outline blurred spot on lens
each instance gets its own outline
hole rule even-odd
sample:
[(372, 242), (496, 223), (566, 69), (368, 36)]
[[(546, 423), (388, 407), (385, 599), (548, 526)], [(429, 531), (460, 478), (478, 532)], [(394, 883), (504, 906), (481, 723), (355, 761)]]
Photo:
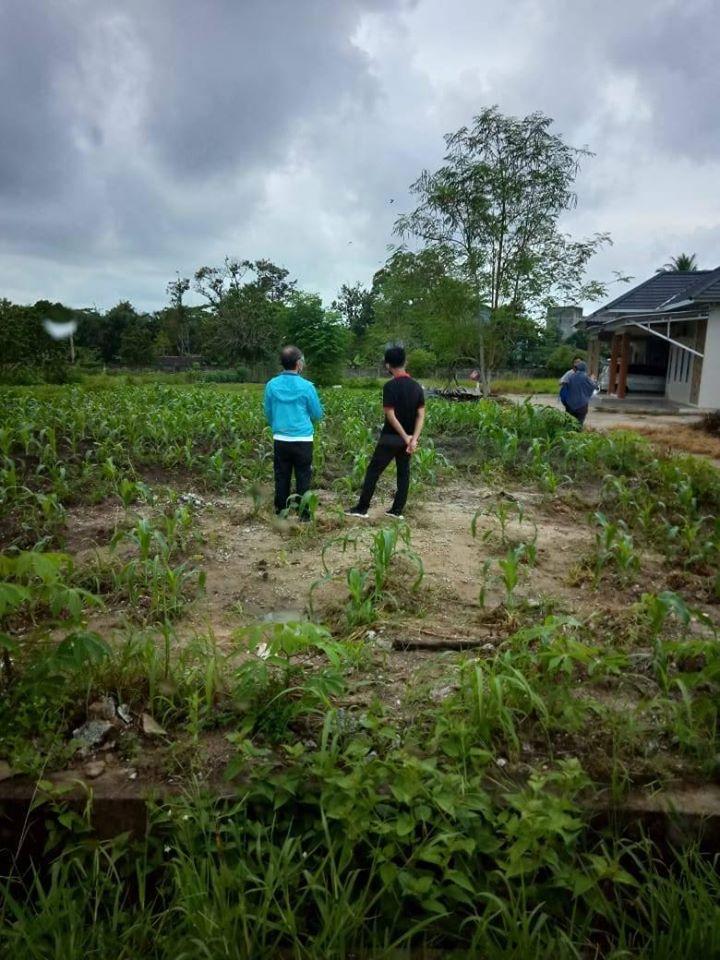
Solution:
[(47, 319), (43, 321), (44, 330), (55, 340), (59, 340), (66, 339), (75, 333), (77, 326), (77, 321), (72, 321), (61, 323), (55, 322)]

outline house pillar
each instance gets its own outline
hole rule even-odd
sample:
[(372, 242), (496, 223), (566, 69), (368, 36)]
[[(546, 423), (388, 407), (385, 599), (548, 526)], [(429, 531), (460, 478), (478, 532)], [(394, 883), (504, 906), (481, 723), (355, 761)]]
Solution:
[(620, 339), (618, 380), (616, 394), (619, 399), (625, 398), (627, 390), (627, 380), (630, 351), (630, 338), (629, 334), (623, 334)]
[(598, 378), (599, 372), (600, 346), (599, 338), (595, 338), (588, 341), (588, 349), (587, 353), (588, 361), (588, 368), (590, 376), (594, 378)]
[(618, 390), (619, 378), (619, 370), (621, 347), (621, 336), (614, 333), (612, 341), (608, 385), (608, 395), (616, 395)]
[[(699, 396), (703, 370), (703, 358), (695, 356), (693, 359), (690, 395), (690, 403), (696, 405), (699, 403)], [(706, 339), (708, 320), (698, 320), (695, 326), (695, 341), (694, 346), (697, 351), (704, 353)]]

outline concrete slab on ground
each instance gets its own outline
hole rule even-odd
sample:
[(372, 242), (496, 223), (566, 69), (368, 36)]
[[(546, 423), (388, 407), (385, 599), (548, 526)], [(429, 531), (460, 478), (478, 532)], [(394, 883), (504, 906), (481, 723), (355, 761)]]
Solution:
[[(636, 400), (615, 401), (619, 406), (606, 406), (605, 402), (594, 400), (590, 405), (587, 425), (598, 429), (609, 428), (620, 428), (626, 426), (638, 426), (648, 423), (655, 425), (677, 425), (679, 417), (684, 425), (690, 425), (700, 421), (705, 411), (695, 407), (683, 407), (675, 409), (640, 402)], [(537, 394), (530, 398), (533, 405), (548, 406), (559, 410), (563, 407), (556, 394)], [(517, 395), (506, 395), (506, 399), (516, 403), (523, 403), (528, 398)]]

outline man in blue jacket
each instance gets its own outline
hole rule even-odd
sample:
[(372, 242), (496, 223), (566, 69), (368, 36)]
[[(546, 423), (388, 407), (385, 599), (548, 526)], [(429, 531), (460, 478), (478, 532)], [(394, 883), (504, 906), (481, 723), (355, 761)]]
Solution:
[(586, 364), (580, 360), (575, 363), (574, 370), (561, 388), (560, 398), (564, 405), (567, 412), (577, 420), (583, 428), (588, 411), (589, 402), (597, 389), (597, 384), (588, 376)]
[[(264, 395), (264, 411), (272, 430), (274, 442), (275, 510), (278, 514), (287, 507), (290, 495), (292, 474), (295, 473), (296, 491), (299, 501), (310, 488), (312, 473), (314, 422), (321, 420), (324, 414), (323, 408), (314, 386), (300, 375), (305, 364), (301, 351), (296, 346), (287, 346), (282, 351), (280, 357), (282, 372), (266, 384)], [(308, 519), (307, 512), (303, 510), (300, 519)]]

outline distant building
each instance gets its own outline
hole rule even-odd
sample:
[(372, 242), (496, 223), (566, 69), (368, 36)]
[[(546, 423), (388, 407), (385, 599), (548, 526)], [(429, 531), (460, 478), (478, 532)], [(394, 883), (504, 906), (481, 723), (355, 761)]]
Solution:
[(557, 330), (561, 340), (566, 340), (576, 332), (577, 325), (583, 320), (583, 311), (581, 307), (577, 306), (559, 306), (557, 307), (549, 308), (546, 319), (546, 326), (548, 330)]
[(202, 355), (164, 355), (156, 357), (156, 363), (159, 369), (168, 372), (180, 372), (189, 370), (196, 366), (200, 365), (202, 359)]
[[(588, 335), (588, 362), (592, 375), (602, 372), (601, 387), (606, 386), (608, 393), (622, 399), (629, 392), (653, 392), (677, 403), (710, 408), (720, 408), (720, 267), (713, 270), (667, 271), (657, 272), (645, 281), (594, 312), (583, 323)], [(601, 359), (609, 356), (609, 363), (601, 372)]]

